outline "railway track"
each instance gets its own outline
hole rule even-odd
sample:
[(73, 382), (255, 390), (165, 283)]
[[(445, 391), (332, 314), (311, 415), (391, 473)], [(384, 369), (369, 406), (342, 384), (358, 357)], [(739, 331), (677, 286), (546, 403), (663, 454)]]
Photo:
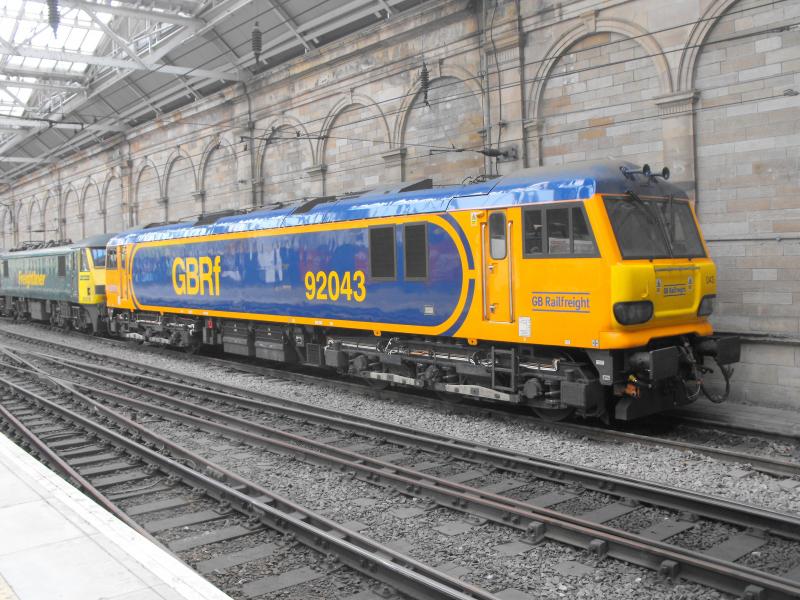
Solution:
[[(800, 520), (793, 517), (636, 480), (561, 464), (509, 451), (370, 420), (339, 415), (326, 410), (246, 392), (220, 388), (229, 387), (134, 365), (124, 366), (115, 358), (105, 367), (32, 351), (24, 356), (9, 354), (29, 372), (46, 372), (64, 385), (109, 410), (128, 411), (233, 439), (255, 449), (267, 449), (325, 467), (354, 473), (358, 478), (478, 519), (486, 519), (518, 531), (520, 544), (532, 544), (548, 539), (585, 548), (599, 558), (609, 556), (656, 570), (665, 577), (681, 577), (749, 598), (789, 598), (800, 594), (800, 563), (775, 574), (773, 566), (749, 567), (754, 550), (769, 555), (800, 543)], [(729, 535), (707, 548), (688, 548), (679, 541), (702, 536), (705, 529), (723, 527)], [(657, 514), (658, 518), (633, 533), (623, 526), (643, 518)]]
[(237, 596), (256, 597), (292, 586), (313, 585), (314, 594), (352, 589), (354, 597), (387, 597), (397, 593), (409, 598), (459, 599), (478, 598), (493, 600), (495, 596), (373, 541), (228, 470), (170, 441), (108, 406), (96, 402), (70, 384), (46, 376), (12, 354), (6, 353), (7, 362), (0, 364), (0, 413), (3, 429), (124, 520), (187, 560), (202, 574), (220, 573), (260, 559), (270, 559), (271, 573), (236, 586)]
[[(658, 435), (638, 433), (570, 422), (549, 422), (527, 414), (513, 414), (514, 421), (529, 423), (532, 427), (554, 430), (601, 441), (642, 444), (699, 454), (725, 462), (746, 465), (757, 471), (777, 477), (800, 478), (800, 462), (760, 455), (751, 451), (717, 447), (704, 443), (696, 443), (666, 438)], [(307, 384), (331, 386), (364, 394), (371, 394), (387, 399), (441, 407), (445, 405), (453, 412), (493, 417), (501, 420), (509, 418), (508, 406), (497, 409), (484, 403), (454, 402), (422, 394), (405, 392), (394, 389), (377, 390), (358, 382), (324, 377), (301, 371), (268, 367), (241, 361), (202, 356), (190, 356), (177, 351), (151, 346), (136, 346), (137, 349), (162, 354), (176, 360), (202, 361), (210, 365), (236, 372), (258, 375), (271, 379), (295, 381)], [(754, 428), (748, 430), (740, 424), (732, 426), (718, 420), (708, 423), (718, 430), (729, 430), (737, 434), (750, 434), (783, 443), (789, 446), (796, 445), (800, 438), (790, 438), (788, 429), (781, 434), (771, 427), (769, 431), (757, 430), (757, 419), (750, 417), (749, 421)], [(93, 361), (109, 359), (102, 354), (48, 341), (1, 328), (3, 334), (17, 340), (70, 353), (79, 358)], [(130, 350), (131, 343), (108, 339), (89, 338), (104, 345), (121, 347)], [(117, 358), (116, 363), (123, 368), (136, 368), (136, 363)], [(240, 388), (214, 383), (220, 388), (235, 394), (243, 392)], [(704, 425), (703, 420), (691, 420), (691, 424)], [(151, 372), (166, 371), (147, 366)]]

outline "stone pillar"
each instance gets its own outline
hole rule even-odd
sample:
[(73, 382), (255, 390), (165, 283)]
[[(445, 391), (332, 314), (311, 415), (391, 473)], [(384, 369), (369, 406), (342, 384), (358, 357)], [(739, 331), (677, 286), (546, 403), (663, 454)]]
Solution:
[(309, 179), (312, 183), (311, 190), (312, 195), (325, 196), (325, 174), (327, 170), (327, 165), (323, 164), (311, 166), (307, 171)]
[(407, 151), (405, 147), (399, 147), (382, 154), (387, 182), (400, 182), (405, 181), (405, 158)]
[(532, 167), (541, 166), (543, 163), (541, 153), (541, 139), (542, 121), (530, 119), (523, 122), (524, 137), (523, 137), (527, 152), (528, 162), (527, 166)]
[(123, 222), (122, 224), (123, 230), (134, 225), (136, 220), (135, 215), (136, 206), (135, 205), (135, 199), (133, 196), (133, 160), (129, 157), (120, 161), (120, 178), (122, 213)]
[(205, 203), (206, 193), (204, 189), (198, 190), (192, 193), (192, 195), (195, 200), (195, 208), (199, 208), (198, 213), (203, 215), (205, 211)]
[(169, 216), (168, 212), (169, 200), (168, 196), (163, 195), (158, 199), (158, 203), (162, 205), (163, 220), (165, 223), (169, 221)]
[[(671, 175), (670, 182), (676, 185), (687, 192), (692, 199), (696, 198), (695, 150), (694, 127), (694, 106), (698, 95), (696, 91), (692, 90), (687, 92), (683, 92), (657, 97), (654, 101), (662, 118), (662, 132), (664, 165), (670, 169)], [(660, 170), (661, 165), (651, 165), (655, 172)]]

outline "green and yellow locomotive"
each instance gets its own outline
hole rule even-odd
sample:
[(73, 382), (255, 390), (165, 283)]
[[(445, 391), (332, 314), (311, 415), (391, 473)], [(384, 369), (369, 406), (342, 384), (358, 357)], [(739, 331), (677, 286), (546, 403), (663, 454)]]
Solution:
[(0, 280), (0, 310), (4, 315), (51, 323), (56, 326), (76, 329), (87, 332), (98, 332), (104, 328), (106, 299), (105, 292), (105, 245), (112, 235), (99, 235), (79, 242), (53, 246), (28, 247), (0, 254), (2, 273)]

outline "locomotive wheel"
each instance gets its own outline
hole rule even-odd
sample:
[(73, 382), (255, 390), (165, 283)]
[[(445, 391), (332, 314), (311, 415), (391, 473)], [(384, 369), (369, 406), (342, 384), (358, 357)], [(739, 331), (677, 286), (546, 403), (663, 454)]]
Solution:
[(572, 415), (575, 409), (573, 408), (564, 408), (554, 409), (534, 407), (533, 412), (542, 419), (549, 422), (554, 422), (561, 421)]

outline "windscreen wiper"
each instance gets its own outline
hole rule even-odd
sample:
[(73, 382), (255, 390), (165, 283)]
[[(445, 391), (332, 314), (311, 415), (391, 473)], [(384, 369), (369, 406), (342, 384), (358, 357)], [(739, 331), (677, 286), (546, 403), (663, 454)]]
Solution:
[(650, 206), (641, 199), (635, 192), (628, 190), (626, 195), (637, 205), (643, 208), (645, 214), (650, 221), (655, 224), (656, 227), (660, 233), (669, 254), (669, 258), (673, 257), (673, 250), (671, 242), (664, 228), (664, 225), (661, 219), (652, 211)]

